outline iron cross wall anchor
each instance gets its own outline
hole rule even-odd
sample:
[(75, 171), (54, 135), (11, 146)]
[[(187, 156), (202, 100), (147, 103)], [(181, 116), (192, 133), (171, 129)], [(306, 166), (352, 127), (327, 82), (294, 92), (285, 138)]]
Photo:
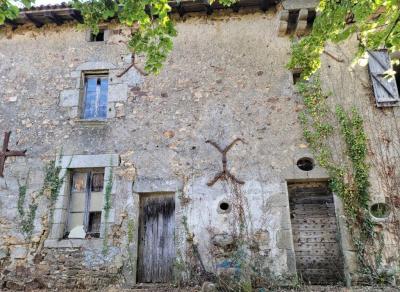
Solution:
[(222, 155), (222, 164), (223, 168), (222, 171), (217, 174), (212, 180), (207, 183), (208, 186), (213, 186), (219, 179), (223, 179), (227, 180), (229, 178), (239, 184), (244, 184), (245, 182), (238, 179), (227, 169), (227, 153), (235, 144), (236, 143), (240, 141), (245, 144), (244, 140), (240, 138), (236, 138), (236, 139), (223, 149), (216, 143), (214, 141), (208, 140), (205, 142), (214, 146)]
[(9, 141), (11, 133), (11, 131), (4, 133), (4, 139), (2, 149), (2, 151), (0, 151), (0, 177), (4, 177), (3, 171), (4, 173), (5, 162), (7, 157), (16, 156), (25, 156), (25, 154), (27, 150), (22, 151), (10, 150), (8, 148)]

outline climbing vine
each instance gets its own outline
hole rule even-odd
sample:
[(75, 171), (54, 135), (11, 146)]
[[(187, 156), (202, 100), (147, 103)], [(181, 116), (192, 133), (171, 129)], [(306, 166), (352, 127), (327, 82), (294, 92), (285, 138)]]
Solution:
[(113, 173), (112, 168), (110, 168), (109, 175), (104, 194), (104, 204), (103, 208), (104, 212), (104, 226), (103, 247), (103, 254), (107, 254), (109, 249), (108, 242), (108, 225), (110, 210), (112, 206), (112, 201), (111, 197), (113, 182)]
[(400, 49), (400, 1), (396, 0), (388, 1), (355, 0), (345, 1), (340, 1), (320, 0), (318, 8), (318, 15), (314, 21), (311, 33), (307, 36), (293, 43), (292, 50), (292, 56), (288, 66), (292, 69), (297, 69), (301, 67), (303, 76), (307, 78), (317, 71), (321, 65), (321, 55), (324, 51), (326, 43), (331, 42), (337, 43), (345, 40), (356, 34), (359, 41), (359, 47), (356, 57), (361, 57), (368, 49), (372, 50), (382, 48), (386, 48), (390, 52), (394, 52)]
[[(382, 255), (382, 248), (375, 246), (375, 240), (383, 236), (376, 231), (368, 209), (369, 197), (369, 171), (370, 167), (367, 161), (367, 141), (362, 118), (355, 107), (348, 112), (341, 105), (336, 106), (335, 111), (331, 110), (326, 101), (326, 95), (321, 88), (318, 76), (314, 76), (309, 82), (300, 82), (298, 88), (300, 94), (304, 97), (305, 109), (300, 115), (300, 120), (304, 130), (304, 137), (309, 144), (319, 164), (326, 169), (331, 179), (330, 183), (332, 191), (342, 199), (348, 227), (356, 250), (361, 273), (372, 281), (377, 281), (383, 277), (379, 271)], [(343, 142), (342, 149), (337, 149), (337, 145), (333, 141), (336, 136)]]
[(22, 184), (19, 185), (18, 194), (17, 209), (20, 221), (21, 227), (20, 225), (21, 230), (25, 236), (26, 239), (29, 239), (31, 237), (34, 227), (34, 221), (36, 216), (36, 212), (38, 205), (33, 201), (29, 204), (27, 212), (26, 212), (24, 207), (27, 190), (27, 183)]
[[(34, 228), (34, 221), (36, 217), (36, 213), (38, 206), (37, 200), (44, 196), (48, 198), (50, 203), (50, 222), (52, 222), (53, 215), (54, 209), (54, 205), (58, 197), (59, 191), (64, 179), (64, 176), (60, 176), (61, 167), (56, 165), (56, 161), (51, 159), (46, 165), (44, 169), (45, 176), (42, 188), (38, 192), (37, 196), (33, 197), (31, 201), (28, 205), (28, 211), (24, 208), (28, 186), (27, 187), (27, 182), (19, 185), (18, 197), (17, 204), (17, 209), (20, 220), (21, 226), (21, 230), (25, 235), (28, 240), (32, 235)], [(60, 157), (61, 160), (61, 154)]]

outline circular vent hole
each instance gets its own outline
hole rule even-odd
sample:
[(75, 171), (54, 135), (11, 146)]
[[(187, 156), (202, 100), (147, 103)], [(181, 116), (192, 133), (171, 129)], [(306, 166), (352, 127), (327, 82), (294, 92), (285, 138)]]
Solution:
[(226, 211), (229, 210), (230, 206), (229, 203), (225, 202), (221, 202), (219, 206), (219, 207), (222, 211)]
[(310, 170), (314, 169), (314, 163), (313, 159), (306, 157), (302, 158), (300, 158), (297, 162), (297, 164), (298, 168), (304, 171), (312, 171)]
[(390, 210), (389, 206), (385, 203), (375, 203), (377, 204), (373, 204), (370, 208), (370, 212), (373, 217), (381, 219), (386, 218), (389, 216)]

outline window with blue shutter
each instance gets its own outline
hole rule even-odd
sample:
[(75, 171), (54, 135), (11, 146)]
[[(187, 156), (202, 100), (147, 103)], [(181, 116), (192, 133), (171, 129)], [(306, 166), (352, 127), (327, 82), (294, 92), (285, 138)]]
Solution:
[(375, 98), (377, 107), (381, 107), (396, 106), (400, 105), (400, 100), (398, 88), (395, 77), (390, 75), (393, 71), (393, 69), (388, 51), (386, 50), (379, 50), (377, 51), (369, 51), (369, 70), (374, 91)]
[(85, 87), (83, 105), (83, 119), (107, 119), (107, 110), (108, 88), (108, 75), (85, 75)]

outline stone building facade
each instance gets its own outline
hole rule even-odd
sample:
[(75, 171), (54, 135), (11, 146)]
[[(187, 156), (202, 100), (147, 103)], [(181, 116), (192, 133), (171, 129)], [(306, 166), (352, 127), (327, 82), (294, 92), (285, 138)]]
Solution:
[[(8, 157), (5, 162), (4, 177), (0, 177), (0, 289), (47, 288), (100, 288), (116, 282), (132, 285), (139, 282), (162, 282), (189, 283), (211, 273), (222, 276), (240, 274), (243, 266), (236, 263), (238, 255), (258, 272), (260, 286), (264, 281), (291, 284), (301, 270), (307, 278), (307, 264), (312, 268), (315, 250), (334, 252), (318, 266), (320, 273), (329, 259), (335, 263), (327, 268), (334, 279), (348, 283), (357, 280), (356, 254), (346, 227), (341, 200), (327, 189), (328, 174), (317, 164), (303, 137), (297, 114), (305, 107), (294, 86), (295, 74), (287, 69), (291, 43), (288, 32), (303, 34), (316, 1), (299, 1), (297, 6), (286, 1), (280, 5), (268, 5), (263, 11), (256, 7), (214, 10), (212, 14), (201, 12), (174, 14), (178, 32), (173, 49), (160, 75), (144, 76), (134, 68), (118, 77), (131, 64), (131, 55), (123, 42), (131, 31), (112, 22), (104, 24), (103, 40), (96, 40), (73, 20), (56, 23), (65, 7), (46, 7), (32, 12), (51, 11), (54, 19), (45, 25), (38, 16), (0, 28), (0, 132), (12, 131), (8, 150), (27, 150), (25, 157)], [(371, 204), (387, 202), (389, 194), (374, 158), (384, 155), (382, 136), (391, 137), (395, 146), (399, 146), (397, 125), (400, 113), (399, 107), (376, 108), (367, 67), (351, 66), (357, 43), (354, 39), (345, 44), (328, 46), (320, 73), (322, 83), (333, 102), (339, 100), (348, 108), (355, 105), (361, 110), (370, 139), (371, 171)], [(395, 274), (399, 267), (398, 242), (387, 219), (377, 219), (385, 231), (383, 264), (384, 270)], [(42, 188), (52, 160), (58, 176), (49, 178), (59, 182), (55, 198), (49, 188)], [(303, 204), (307, 194), (320, 198), (315, 204), (316, 215), (313, 222), (306, 221), (310, 210)], [(227, 165), (225, 176), (213, 183), (212, 179), (223, 170), (221, 150), (239, 138), (226, 153)], [(304, 243), (300, 219), (314, 231)], [(387, 218), (397, 218), (396, 208)], [(293, 10), (299, 19), (292, 22)], [(392, 162), (399, 158), (392, 154)], [(327, 243), (321, 243), (327, 235)]]

